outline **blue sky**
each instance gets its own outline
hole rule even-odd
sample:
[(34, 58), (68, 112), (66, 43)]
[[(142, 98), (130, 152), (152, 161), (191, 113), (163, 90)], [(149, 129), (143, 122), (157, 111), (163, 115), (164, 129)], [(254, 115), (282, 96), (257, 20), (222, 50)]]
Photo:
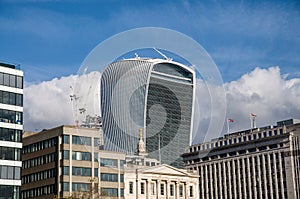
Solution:
[(300, 50), (300, 1), (162, 1), (106, 1), (36, 0), (1, 0), (0, 5), (0, 60), (20, 64), (25, 73), (25, 81), (31, 83), (37, 83), (72, 74), (76, 74), (83, 60), (94, 47), (102, 41), (113, 35), (126, 30), (134, 28), (151, 26), (169, 28), (183, 33), (191, 37), (201, 44), (211, 56), (218, 67), (225, 82), (235, 80), (257, 67), (266, 68), (273, 66), (279, 66), (282, 74), (288, 73), (290, 78), (300, 76), (300, 58), (298, 54)]

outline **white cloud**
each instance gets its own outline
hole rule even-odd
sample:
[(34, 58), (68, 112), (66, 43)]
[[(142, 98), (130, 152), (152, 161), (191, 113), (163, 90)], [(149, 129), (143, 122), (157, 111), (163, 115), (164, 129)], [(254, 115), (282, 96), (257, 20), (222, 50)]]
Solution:
[(227, 93), (227, 100), (228, 104), (227, 111), (227, 115), (235, 119), (235, 121), (232, 125), (232, 130), (238, 130), (250, 128), (250, 113), (254, 113), (257, 114), (257, 126), (271, 125), (276, 123), (276, 121), (291, 118), (300, 118), (300, 78), (288, 79), (286, 75), (281, 75), (279, 67), (271, 67), (267, 69), (263, 69), (257, 68), (248, 74), (243, 75), (240, 79), (225, 84), (225, 88)]
[[(280, 73), (280, 67), (271, 67), (267, 69), (257, 68), (249, 73), (234, 81), (224, 84), (227, 97), (227, 117), (234, 119), (234, 123), (230, 123), (232, 132), (250, 128), (250, 113), (257, 113), (257, 126), (275, 125), (277, 121), (292, 118), (300, 118), (300, 78), (288, 79), (288, 75)], [(85, 107), (87, 109), (86, 114), (92, 115), (100, 113), (99, 106), (99, 80), (100, 74), (96, 72), (79, 77), (75, 76), (64, 77), (34, 85), (30, 85), (24, 89), (24, 130), (31, 130), (49, 128), (65, 124), (74, 124), (73, 110), (70, 95), (73, 93), (79, 97), (77, 104), (77, 109)], [(210, 95), (204, 83), (199, 80), (197, 90), (197, 96), (199, 100), (199, 106), (195, 113), (199, 113), (198, 130), (196, 137), (195, 135), (194, 144), (200, 141), (207, 137), (212, 137), (206, 135), (210, 119), (218, 116), (211, 114), (211, 108)], [(221, 95), (221, 87), (216, 87), (211, 90), (217, 98), (216, 102), (213, 106), (219, 107), (220, 100), (224, 100)], [(219, 124), (224, 126), (223, 134), (226, 131), (226, 124)], [(84, 118), (79, 113), (80, 120)], [(73, 91), (69, 88), (72, 84)], [(217, 136), (220, 132), (214, 132)], [(216, 114), (221, 110), (217, 110)]]
[[(62, 125), (73, 125), (77, 117), (80, 122), (83, 118), (83, 115), (78, 114), (76, 117), (74, 110), (78, 111), (81, 107), (87, 109), (86, 114), (94, 115), (98, 113), (99, 116), (99, 103), (93, 95), (100, 93), (95, 89), (99, 89), (98, 85), (99, 73), (96, 72), (86, 75), (80, 77), (73, 75), (67, 77), (55, 78), (50, 81), (46, 81), (38, 84), (30, 85), (24, 88), (24, 130), (28, 130), (32, 131), (50, 128)], [(70, 95), (75, 94), (78, 98), (77, 102), (77, 108), (71, 101)]]

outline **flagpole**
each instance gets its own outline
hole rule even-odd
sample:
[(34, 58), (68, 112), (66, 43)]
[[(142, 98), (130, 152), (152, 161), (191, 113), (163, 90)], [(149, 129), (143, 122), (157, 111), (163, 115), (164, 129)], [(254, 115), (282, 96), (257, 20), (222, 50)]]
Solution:
[(228, 117), (227, 120), (227, 133), (229, 134), (230, 131)]

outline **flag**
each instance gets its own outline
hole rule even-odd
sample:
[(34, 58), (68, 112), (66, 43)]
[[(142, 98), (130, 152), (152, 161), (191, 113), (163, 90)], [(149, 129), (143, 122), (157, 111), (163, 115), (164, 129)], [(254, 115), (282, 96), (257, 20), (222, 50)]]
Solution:
[(253, 113), (249, 114), (253, 117), (256, 117), (257, 115)]
[(227, 118), (227, 122), (231, 123), (235, 121), (234, 120), (230, 118)]

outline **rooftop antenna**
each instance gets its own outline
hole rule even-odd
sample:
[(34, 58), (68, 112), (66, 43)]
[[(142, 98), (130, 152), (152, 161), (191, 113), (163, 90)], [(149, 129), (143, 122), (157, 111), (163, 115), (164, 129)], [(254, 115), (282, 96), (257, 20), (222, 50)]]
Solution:
[(172, 61), (172, 58), (169, 58), (164, 54), (157, 49), (155, 48), (153, 48), (154, 50), (167, 60), (170, 61)]

